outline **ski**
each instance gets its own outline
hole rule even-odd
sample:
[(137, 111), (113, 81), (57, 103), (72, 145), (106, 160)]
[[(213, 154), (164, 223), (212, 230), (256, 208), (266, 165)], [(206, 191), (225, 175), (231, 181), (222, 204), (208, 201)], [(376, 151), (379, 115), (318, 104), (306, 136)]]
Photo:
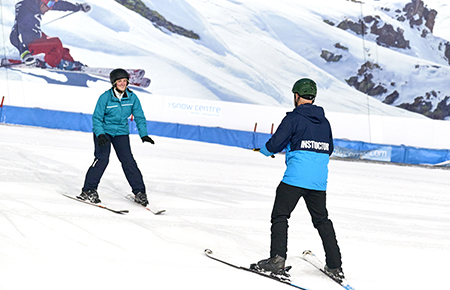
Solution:
[(350, 290), (354, 290), (354, 288), (348, 284), (346, 280), (342, 280), (342, 281), (326, 273), (324, 269), (324, 264), (309, 250), (305, 250), (302, 255), (302, 258), (309, 263), (319, 270), (328, 277), (340, 285), (345, 289)]
[(87, 204), (101, 208), (113, 212), (117, 214), (124, 214), (130, 212), (127, 210), (116, 210), (105, 206), (100, 204), (97, 204), (82, 200), (76, 197), (71, 196), (63, 193), (63, 195), (71, 199)]
[[(148, 206), (144, 206), (140, 205), (142, 207), (147, 210), (154, 214), (154, 215), (158, 215), (163, 213), (167, 211), (165, 209), (157, 210), (153, 209)], [(129, 194), (131, 195), (127, 195), (126, 198), (131, 201), (137, 205), (139, 205), (140, 204), (137, 204), (134, 200), (134, 199), (133, 195)]]
[[(82, 66), (80, 70), (81, 71), (89, 74), (93, 74), (109, 78), (110, 72), (114, 69), (108, 68), (101, 68), (85, 66)], [(140, 79), (144, 77), (145, 71), (144, 69), (126, 69), (130, 76), (130, 81)]]
[[(145, 70), (143, 69), (127, 69), (125, 70), (129, 73), (130, 77), (129, 81), (131, 86), (132, 85), (142, 87), (148, 87), (152, 81), (148, 78), (144, 78)], [(101, 68), (85, 66), (82, 66), (79, 72), (90, 74), (91, 74), (109, 79), (109, 76), (110, 72), (114, 69), (108, 68)]]
[(251, 267), (244, 267), (236, 265), (220, 259), (214, 256), (212, 250), (209, 249), (205, 249), (204, 252), (206, 256), (214, 260), (237, 269), (240, 269), (245, 271), (254, 273), (274, 280), (293, 287), (299, 289), (307, 290), (309, 289), (305, 288), (299, 286), (292, 283), (288, 280), (286, 280), (278, 276), (273, 274), (269, 274), (262, 272), (259, 271)]
[[(0, 62), (0, 67), (8, 68), (25, 69), (44, 69), (50, 71), (56, 72), (73, 73), (81, 73), (94, 75), (100, 77), (109, 79), (109, 73), (114, 69), (110, 68), (99, 68), (95, 67), (83, 66), (79, 67), (78, 70), (67, 70), (56, 68), (48, 68), (43, 60), (37, 59), (37, 63), (34, 65), (27, 65), (19, 60), (3, 58)], [(130, 75), (130, 80), (129, 78), (130, 85), (145, 88), (149, 86), (152, 81), (148, 78), (144, 77), (145, 71), (144, 69), (125, 69)]]

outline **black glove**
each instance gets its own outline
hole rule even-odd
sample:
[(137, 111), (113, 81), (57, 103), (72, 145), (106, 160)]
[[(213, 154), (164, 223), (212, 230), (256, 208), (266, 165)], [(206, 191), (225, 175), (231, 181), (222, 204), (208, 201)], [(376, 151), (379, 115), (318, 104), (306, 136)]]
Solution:
[(142, 142), (150, 142), (151, 144), (155, 144), (155, 143), (149, 136), (145, 136), (141, 138)]
[(91, 6), (87, 3), (80, 3), (77, 5), (81, 8), (79, 9), (85, 12), (89, 12), (91, 10)]
[(109, 141), (105, 134), (102, 134), (97, 137), (98, 139), (98, 145), (101, 146), (105, 146)]

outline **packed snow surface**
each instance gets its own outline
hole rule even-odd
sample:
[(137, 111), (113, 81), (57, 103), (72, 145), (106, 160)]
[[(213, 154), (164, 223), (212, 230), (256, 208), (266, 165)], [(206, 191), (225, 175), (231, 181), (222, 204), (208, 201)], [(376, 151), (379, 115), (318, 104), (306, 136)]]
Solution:
[[(277, 155), (274, 159), (246, 149), (182, 140), (154, 137), (155, 145), (143, 144), (137, 135), (130, 135), (133, 154), (144, 176), (151, 207), (168, 211), (158, 217), (124, 198), (131, 190), (114, 153), (99, 187), (100, 198), (104, 204), (117, 209), (128, 209), (130, 214), (120, 215), (66, 198), (61, 193), (78, 195), (87, 170), (93, 160), (93, 140), (91, 133), (5, 125), (0, 125), (0, 269), (2, 290), (43, 289), (251, 289), (291, 289), (286, 285), (221, 264), (206, 257), (202, 251), (211, 248), (217, 256), (244, 266), (268, 257), (270, 236), (270, 215), (276, 188), (284, 172), (284, 155)], [(448, 170), (381, 164), (331, 160), (329, 165), (328, 210), (335, 227), (343, 258), (343, 268), (350, 283), (356, 289), (445, 289), (447, 262), (450, 258), (450, 207)], [(312, 225), (304, 203), (300, 201), (290, 220), (288, 261), (294, 284), (313, 290), (343, 289), (300, 258), (303, 250), (310, 249), (323, 260), (324, 256), (319, 237)]]

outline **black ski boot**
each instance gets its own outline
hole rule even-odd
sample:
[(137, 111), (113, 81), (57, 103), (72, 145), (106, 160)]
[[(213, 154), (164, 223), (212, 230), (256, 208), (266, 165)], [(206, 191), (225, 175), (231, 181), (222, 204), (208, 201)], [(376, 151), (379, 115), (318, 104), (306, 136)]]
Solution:
[(146, 193), (142, 192), (139, 192), (135, 194), (135, 196), (134, 201), (139, 204), (140, 204), (145, 207), (146, 206), (148, 205), (148, 201)]
[(267, 271), (278, 275), (279, 274), (284, 274), (285, 270), (285, 258), (282, 257), (278, 255), (274, 257), (270, 258), (259, 261), (257, 264), (252, 264), (253, 268), (259, 271)]
[(330, 276), (335, 280), (339, 282), (340, 284), (344, 279), (345, 281), (345, 277), (343, 271), (341, 267), (333, 269), (330, 268), (326, 265), (325, 264), (324, 271), (325, 273)]
[(100, 203), (101, 201), (97, 192), (96, 189), (89, 189), (91, 190), (84, 191), (78, 196), (76, 197), (79, 199), (91, 202), (92, 203)]

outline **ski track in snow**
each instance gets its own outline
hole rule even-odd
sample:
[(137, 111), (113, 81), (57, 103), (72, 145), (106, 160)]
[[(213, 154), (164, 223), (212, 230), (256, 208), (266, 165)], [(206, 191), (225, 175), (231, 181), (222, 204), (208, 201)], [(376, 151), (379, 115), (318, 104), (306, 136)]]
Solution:
[[(111, 154), (111, 161), (98, 188), (102, 201), (111, 207), (130, 210), (130, 214), (120, 215), (73, 201), (61, 195), (63, 191), (75, 195), (79, 193), (86, 171), (93, 159), (92, 134), (79, 132), (7, 125), (0, 125), (0, 267), (1, 278), (0, 289), (9, 290), (33, 288), (58, 289), (123, 289), (159, 288), (172, 289), (191, 287), (198, 289), (282, 289), (288, 286), (222, 265), (205, 257), (203, 250), (210, 247), (219, 257), (244, 266), (269, 256), (270, 214), (276, 188), (284, 171), (284, 155), (271, 159), (246, 149), (183, 140), (155, 137), (155, 145), (143, 144), (136, 135), (131, 135), (132, 150), (145, 179), (151, 205), (156, 208), (163, 208), (168, 211), (158, 217), (128, 201), (125, 196), (130, 190), (115, 154)], [(350, 284), (357, 289), (441, 289), (445, 282), (445, 263), (450, 257), (450, 222), (448, 189), (450, 185), (449, 170), (395, 165), (331, 160), (328, 193), (328, 209), (336, 230), (343, 257), (343, 267)], [(293, 283), (313, 290), (342, 288), (300, 259), (302, 251), (309, 248), (324, 261), (320, 240), (301, 201), (290, 218), (288, 264), (292, 265)]]

